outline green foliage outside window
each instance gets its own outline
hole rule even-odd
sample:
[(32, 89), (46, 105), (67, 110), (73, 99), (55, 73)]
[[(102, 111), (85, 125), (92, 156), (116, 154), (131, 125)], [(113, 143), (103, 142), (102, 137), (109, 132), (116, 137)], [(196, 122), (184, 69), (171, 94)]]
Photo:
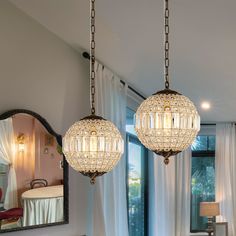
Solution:
[(215, 146), (215, 136), (198, 136), (192, 146), (193, 155), (192, 153), (192, 182), (191, 186), (192, 190), (191, 201), (191, 232), (198, 231), (204, 231), (207, 226), (207, 219), (199, 215), (200, 202), (206, 201), (208, 202), (215, 201), (215, 152), (214, 154)]
[(147, 236), (147, 198), (146, 194), (147, 184), (146, 174), (147, 162), (147, 152), (146, 148), (142, 145), (138, 139), (134, 130), (133, 119), (134, 112), (128, 108), (127, 113), (127, 123), (126, 127), (127, 137), (127, 183), (127, 194), (128, 214), (129, 236)]

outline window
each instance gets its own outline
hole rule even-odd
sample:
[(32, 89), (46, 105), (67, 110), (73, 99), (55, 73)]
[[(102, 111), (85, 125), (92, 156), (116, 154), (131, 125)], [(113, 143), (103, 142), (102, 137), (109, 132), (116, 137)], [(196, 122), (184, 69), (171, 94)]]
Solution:
[(134, 112), (129, 109), (127, 111), (127, 123), (126, 127), (127, 139), (127, 198), (128, 212), (129, 234), (131, 236), (147, 236), (147, 174), (148, 152), (146, 148), (141, 144), (137, 137), (135, 133), (133, 122), (133, 116)]
[(200, 135), (196, 137), (195, 141), (192, 146), (192, 173), (191, 196), (191, 232), (197, 232), (206, 230), (207, 225), (207, 218), (199, 216), (200, 202), (205, 201), (210, 202), (215, 200), (215, 135)]

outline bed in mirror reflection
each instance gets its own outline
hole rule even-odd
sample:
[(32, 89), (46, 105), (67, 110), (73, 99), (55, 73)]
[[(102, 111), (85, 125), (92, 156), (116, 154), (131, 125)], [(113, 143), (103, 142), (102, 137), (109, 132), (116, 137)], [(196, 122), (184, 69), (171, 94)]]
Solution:
[(55, 133), (47, 122), (41, 117), (35, 113), (31, 112), (23, 113), (19, 113), (15, 111), (1, 117), (0, 122), (0, 232), (22, 229), (29, 227), (40, 226), (44, 226), (52, 224), (62, 223), (66, 221), (64, 192), (65, 162), (61, 149), (61, 137)]

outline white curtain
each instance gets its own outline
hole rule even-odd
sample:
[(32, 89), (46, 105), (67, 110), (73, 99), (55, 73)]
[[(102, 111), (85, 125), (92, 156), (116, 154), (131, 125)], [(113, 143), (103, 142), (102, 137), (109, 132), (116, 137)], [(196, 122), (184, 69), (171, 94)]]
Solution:
[[(113, 171), (103, 176), (98, 178), (94, 191), (93, 218), (93, 236), (128, 236), (127, 206), (126, 193), (126, 163), (125, 156), (124, 154), (120, 161)], [(126, 96), (127, 86), (122, 85), (119, 78), (106, 68), (100, 64), (96, 62), (96, 109), (97, 115), (100, 115), (114, 123), (118, 128), (122, 134), (125, 141), (126, 108)]]
[(191, 188), (191, 150), (190, 148), (185, 151), (177, 155), (177, 157), (171, 157), (169, 165), (166, 166), (163, 162), (163, 158), (156, 155), (152, 158), (150, 158), (149, 166), (150, 170), (150, 182), (149, 199), (150, 203), (149, 212), (149, 236), (189, 236), (190, 232), (190, 210)]
[(17, 188), (16, 173), (14, 167), (15, 144), (13, 127), (12, 120), (10, 117), (9, 119), (3, 120), (0, 121), (0, 163), (4, 164), (9, 166), (8, 183), (7, 189), (5, 195), (4, 208), (7, 209), (13, 208), (18, 206), (17, 193)]
[(215, 165), (216, 171), (216, 201), (220, 203), (220, 212), (221, 216), (216, 220), (221, 221), (227, 221), (229, 228), (229, 236), (236, 236), (236, 154), (235, 150), (236, 140), (236, 134), (235, 125), (231, 123), (220, 123), (216, 125), (216, 167)]

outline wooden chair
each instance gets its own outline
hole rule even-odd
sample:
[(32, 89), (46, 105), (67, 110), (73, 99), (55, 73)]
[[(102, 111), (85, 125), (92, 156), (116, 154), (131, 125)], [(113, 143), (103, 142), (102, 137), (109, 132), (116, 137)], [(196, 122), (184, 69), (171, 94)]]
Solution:
[(47, 187), (48, 185), (48, 183), (46, 179), (33, 179), (30, 183), (30, 188), (33, 189), (36, 187), (39, 187), (37, 188), (42, 187)]

